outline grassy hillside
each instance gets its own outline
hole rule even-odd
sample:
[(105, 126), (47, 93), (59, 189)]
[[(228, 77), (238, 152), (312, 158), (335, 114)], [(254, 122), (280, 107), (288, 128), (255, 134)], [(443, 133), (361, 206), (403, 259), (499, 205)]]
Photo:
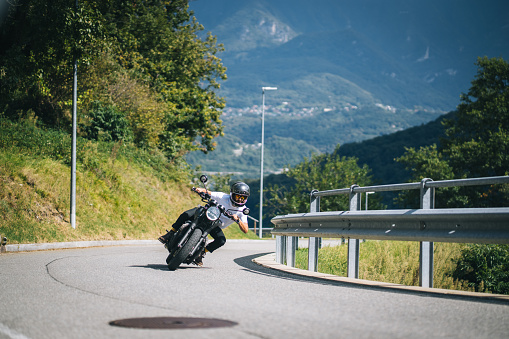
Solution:
[[(89, 240), (156, 239), (178, 216), (183, 210), (196, 206), (199, 202), (189, 189), (191, 180), (188, 168), (169, 163), (161, 154), (147, 153), (127, 144), (99, 142), (77, 139), (77, 173), (76, 230), (70, 226), (70, 163), (71, 141), (70, 136), (64, 133), (38, 128), (31, 122), (13, 123), (0, 117), (0, 216), (0, 235), (8, 237), (8, 243), (32, 243)], [(243, 236), (236, 226), (227, 229), (226, 237), (235, 238)]]

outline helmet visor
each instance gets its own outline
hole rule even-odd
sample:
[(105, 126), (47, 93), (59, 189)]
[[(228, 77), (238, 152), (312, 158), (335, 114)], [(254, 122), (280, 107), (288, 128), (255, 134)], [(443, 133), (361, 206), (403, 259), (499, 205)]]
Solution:
[(232, 197), (233, 201), (238, 204), (242, 205), (245, 204), (249, 196), (240, 194), (234, 193), (233, 192)]

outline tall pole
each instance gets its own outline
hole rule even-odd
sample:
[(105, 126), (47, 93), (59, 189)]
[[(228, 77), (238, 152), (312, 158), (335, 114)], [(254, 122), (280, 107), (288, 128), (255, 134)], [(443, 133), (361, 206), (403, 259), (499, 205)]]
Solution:
[[(72, 228), (75, 229), (76, 225), (76, 148), (77, 116), (77, 57), (75, 52), (74, 60), (73, 81), (73, 96), (72, 109), (73, 113), (72, 120), (72, 144), (71, 177), (70, 210), (70, 219)], [(76, 10), (78, 7), (78, 0), (76, 0)], [(73, 43), (77, 43), (76, 41)]]
[(259, 237), (262, 238), (263, 236), (263, 176), (264, 172), (263, 168), (264, 162), (264, 122), (265, 100), (265, 90), (277, 90), (277, 87), (262, 87), (262, 125), (261, 148), (261, 159), (260, 182), (260, 207), (259, 220), (260, 224), (259, 231)]
[(73, 97), (73, 103), (72, 132), (72, 145), (71, 178), (71, 184), (70, 207), (70, 215), (71, 225), (73, 229), (75, 229), (76, 215), (76, 137), (77, 103), (77, 61), (75, 58), (74, 65), (74, 74)]

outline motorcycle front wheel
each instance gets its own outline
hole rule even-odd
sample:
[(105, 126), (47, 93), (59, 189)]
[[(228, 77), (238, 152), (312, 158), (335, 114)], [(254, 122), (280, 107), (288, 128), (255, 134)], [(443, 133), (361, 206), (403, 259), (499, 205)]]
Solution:
[(189, 239), (180, 250), (178, 250), (174, 255), (170, 254), (167, 259), (168, 268), (171, 270), (175, 270), (191, 253), (192, 249), (197, 245), (202, 235), (202, 231), (199, 229), (195, 229), (189, 238)]

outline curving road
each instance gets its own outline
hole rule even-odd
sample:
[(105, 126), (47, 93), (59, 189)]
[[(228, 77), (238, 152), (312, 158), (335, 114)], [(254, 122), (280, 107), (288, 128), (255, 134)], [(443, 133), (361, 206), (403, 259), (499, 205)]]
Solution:
[[(443, 296), (407, 291), (390, 290), (296, 276), (262, 267), (252, 262), (252, 258), (275, 251), (274, 241), (230, 241), (221, 249), (205, 257), (205, 267), (186, 266), (173, 272), (168, 271), (164, 262), (167, 253), (161, 245), (108, 247), (0, 254), (0, 338), (261, 338), (507, 338), (509, 331), (509, 302), (481, 300), (455, 296)], [(238, 323), (232, 327), (177, 329), (142, 329), (113, 326), (108, 323), (122, 318), (183, 317), (222, 319)]]

